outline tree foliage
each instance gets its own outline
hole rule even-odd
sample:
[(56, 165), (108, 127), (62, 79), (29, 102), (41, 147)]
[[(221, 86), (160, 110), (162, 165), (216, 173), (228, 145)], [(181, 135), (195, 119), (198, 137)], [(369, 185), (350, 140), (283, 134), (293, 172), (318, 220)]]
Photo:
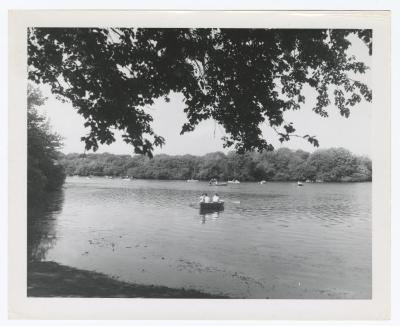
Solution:
[[(353, 77), (366, 71), (367, 66), (346, 52), (350, 45), (349, 36), (353, 35), (364, 41), (372, 54), (372, 30), (326, 29), (232, 29), (200, 28), (196, 29), (112, 28), (30, 28), (28, 34), (28, 51), (29, 79), (35, 82), (49, 84), (53, 93), (72, 104), (85, 119), (85, 126), (90, 128), (89, 134), (83, 137), (87, 149), (97, 150), (99, 144), (111, 144), (114, 140), (114, 130), (122, 130), (125, 142), (133, 145), (135, 152), (151, 156), (155, 146), (161, 146), (166, 141), (151, 128), (152, 116), (145, 108), (161, 97), (168, 101), (171, 92), (183, 93), (187, 122), (182, 126), (181, 133), (191, 132), (202, 120), (213, 119), (225, 128), (226, 134), (223, 138), (225, 147), (234, 147), (237, 152), (272, 150), (272, 145), (262, 135), (262, 125), (266, 124), (275, 129), (281, 142), (286, 141), (295, 134), (295, 126), (284, 119), (284, 111), (298, 110), (305, 101), (304, 86), (309, 86), (316, 91), (316, 103), (313, 111), (323, 117), (329, 116), (326, 107), (333, 101), (345, 118), (349, 116), (350, 108), (364, 99), (371, 102), (372, 94), (368, 87)], [(299, 135), (317, 147), (318, 141), (313, 135)]]
[(28, 203), (30, 206), (43, 199), (44, 192), (55, 190), (60, 188), (64, 181), (65, 177), (64, 169), (58, 162), (59, 154), (58, 150), (62, 145), (60, 136), (52, 132), (45, 116), (38, 113), (36, 108), (44, 103), (45, 99), (37, 89), (29, 86), (28, 91), (27, 104), (28, 102), (27, 133), (28, 139), (27, 143), (28, 165)]
[(275, 151), (265, 151), (261, 153), (254, 152), (242, 154), (231, 152), (226, 155), (221, 152), (210, 153), (203, 156), (181, 155), (176, 156), (162, 155), (155, 155), (153, 160), (141, 155), (130, 156), (126, 155), (115, 155), (107, 153), (99, 154), (68, 154), (61, 157), (60, 162), (65, 168), (68, 175), (130, 177), (148, 179), (181, 180), (192, 179), (208, 180), (215, 178), (222, 180), (228, 180), (237, 179), (243, 181), (253, 181), (268, 180), (275, 181), (320, 180), (328, 182), (339, 181), (371, 181), (372, 175), (372, 169), (371, 160), (365, 157), (356, 156), (342, 148), (334, 148), (323, 150), (318, 150), (311, 154), (301, 150), (294, 151), (286, 148), (282, 148)]

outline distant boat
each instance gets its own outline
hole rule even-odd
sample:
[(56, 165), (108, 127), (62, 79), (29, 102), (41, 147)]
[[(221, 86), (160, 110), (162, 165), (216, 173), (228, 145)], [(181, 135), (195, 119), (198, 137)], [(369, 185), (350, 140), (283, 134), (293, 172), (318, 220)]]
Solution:
[(194, 178), (196, 175), (196, 167), (194, 167), (193, 166), (191, 175), (190, 179), (187, 179), (186, 182), (199, 182), (199, 180)]
[(318, 179), (314, 182), (318, 183), (322, 183), (325, 182), (321, 179)]
[(229, 184), (225, 182), (220, 182), (216, 181), (218, 182), (210, 182), (209, 185), (212, 186), (226, 186)]
[(219, 182), (217, 179), (213, 178), (209, 181), (209, 185), (212, 186), (227, 186), (228, 183), (224, 182)]
[(265, 184), (266, 182), (267, 181), (263, 180), (258, 183), (260, 184)]
[(297, 183), (298, 186), (303, 186), (303, 183), (299, 181)]
[(238, 180), (232, 180), (227, 182), (230, 184), (240, 184), (240, 181)]

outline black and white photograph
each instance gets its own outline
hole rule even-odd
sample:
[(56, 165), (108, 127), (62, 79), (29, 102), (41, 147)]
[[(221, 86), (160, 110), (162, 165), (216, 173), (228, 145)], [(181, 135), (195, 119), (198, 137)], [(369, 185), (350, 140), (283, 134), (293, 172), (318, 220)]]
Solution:
[(375, 56), (377, 36), (369, 24), (343, 28), (328, 24), (324, 27), (228, 27), (224, 25), (156, 27), (132, 22), (131, 26), (110, 24), (66, 26), (28, 25), (26, 31), (26, 91), (26, 294), (27, 298), (105, 298), (182, 299), (238, 299), (373, 300), (373, 189), (377, 164), (373, 149), (375, 97)]

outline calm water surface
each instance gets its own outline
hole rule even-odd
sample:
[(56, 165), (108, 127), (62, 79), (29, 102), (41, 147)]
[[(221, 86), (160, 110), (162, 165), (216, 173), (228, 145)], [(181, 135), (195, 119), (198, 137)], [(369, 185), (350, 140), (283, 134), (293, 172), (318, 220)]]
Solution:
[[(141, 180), (129, 181), (118, 179), (68, 177), (64, 190), (54, 198), (46, 218), (38, 227), (44, 235), (34, 245), (35, 259), (56, 262), (81, 269), (97, 271), (125, 281), (143, 284), (195, 289), (214, 294), (220, 294), (241, 298), (359, 298), (366, 299), (371, 297), (371, 183), (339, 184), (305, 184), (302, 188), (293, 183), (269, 183), (262, 185), (254, 183), (244, 183), (222, 187), (210, 187), (206, 182), (188, 183), (180, 181), (157, 181)], [(218, 214), (200, 215), (197, 200), (203, 191), (213, 194), (216, 190), (225, 201), (225, 211)]]

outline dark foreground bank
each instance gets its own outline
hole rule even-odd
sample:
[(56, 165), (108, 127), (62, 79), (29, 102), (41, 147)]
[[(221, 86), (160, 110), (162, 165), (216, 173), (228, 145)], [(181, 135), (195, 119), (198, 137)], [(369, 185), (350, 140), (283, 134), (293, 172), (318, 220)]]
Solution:
[(123, 282), (112, 278), (100, 273), (76, 269), (53, 262), (32, 262), (28, 264), (28, 287), (27, 294), (31, 297), (98, 297), (107, 298), (111, 297), (132, 298), (224, 298), (227, 297), (212, 295), (194, 290), (176, 289), (160, 286), (154, 286), (140, 285)]

